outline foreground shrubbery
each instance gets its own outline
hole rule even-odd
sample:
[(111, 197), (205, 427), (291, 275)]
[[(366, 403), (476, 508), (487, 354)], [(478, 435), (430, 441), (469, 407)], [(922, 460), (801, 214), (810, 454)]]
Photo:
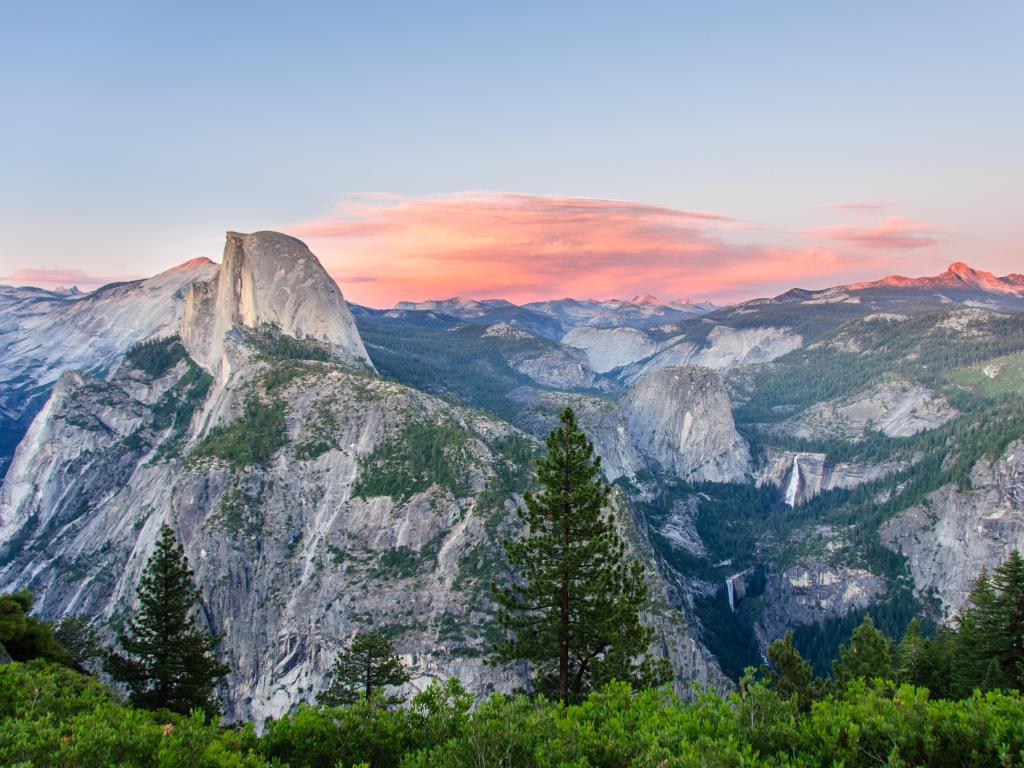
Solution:
[(345, 708), (300, 707), (295, 713), (269, 723), (259, 737), (251, 727), (218, 728), (201, 715), (185, 716), (132, 709), (93, 679), (46, 661), (0, 666), (0, 764), (15, 766), (231, 767), (280, 766), (323, 768), (359, 765), (406, 768), (603, 766), (646, 766), (668, 768), (691, 766), (1007, 766), (1024, 764), (1024, 702), (1019, 695), (990, 692), (955, 701), (931, 700), (926, 689), (854, 680), (843, 691), (813, 703), (807, 712), (762, 684), (748, 680), (728, 699), (705, 693), (688, 705), (661, 690), (634, 693), (624, 684), (613, 683), (565, 710), (551, 701), (495, 696), (470, 711), (471, 699), (455, 681), (435, 685), (401, 709), (391, 710), (363, 701)]

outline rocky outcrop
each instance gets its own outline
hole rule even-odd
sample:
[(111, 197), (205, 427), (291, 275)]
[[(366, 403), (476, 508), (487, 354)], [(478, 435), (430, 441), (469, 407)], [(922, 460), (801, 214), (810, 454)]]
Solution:
[(176, 332), (189, 286), (207, 279), (216, 273), (217, 265), (205, 259), (196, 259), (148, 279), (108, 285), (89, 293), (47, 291), (35, 288), (0, 287), (0, 481), (4, 477), (9, 461), (35, 415), (45, 402), (53, 385), (64, 372), (76, 369), (104, 373), (110, 370), (130, 346), (143, 339)]
[(817, 561), (808, 561), (788, 568), (781, 573), (768, 575), (763, 598), (764, 609), (759, 628), (765, 643), (783, 635), (787, 629), (795, 625), (807, 625), (821, 622), (828, 618), (841, 617), (854, 610), (866, 608), (885, 594), (887, 590), (886, 580), (863, 569)]
[(908, 461), (893, 461), (874, 464), (836, 463), (826, 461), (825, 454), (818, 453), (769, 450), (765, 464), (756, 474), (757, 485), (771, 484), (778, 487), (786, 504), (794, 507), (806, 502), (823, 492), (838, 488), (852, 488), (865, 483), (881, 479), (891, 474), (905, 469), (912, 464)]
[(367, 366), (371, 364), (341, 291), (316, 258), (301, 241), (279, 233), (267, 232), (244, 234), (228, 232), (221, 268), (213, 279), (192, 286), (186, 298), (181, 327), (181, 338), (190, 355), (203, 367), (214, 373), (221, 372), (224, 338), (236, 325), (252, 328), (270, 324), (287, 336), (322, 342), (339, 355)]
[(891, 437), (904, 437), (941, 426), (957, 416), (957, 411), (950, 406), (943, 397), (936, 395), (924, 386), (906, 381), (897, 380), (882, 383), (856, 395), (815, 405), (781, 425), (781, 430), (799, 438), (833, 438), (854, 439), (862, 437), (867, 430), (879, 431)]
[(533, 434), (544, 435), (555, 425), (559, 411), (567, 405), (573, 407), (581, 425), (593, 442), (606, 476), (610, 480), (646, 472), (667, 475), (694, 481), (741, 482), (747, 479), (750, 467), (749, 449), (736, 430), (727, 393), (717, 373), (701, 368), (679, 368), (659, 371), (639, 381), (617, 401), (593, 396), (560, 392), (521, 391), (515, 395), (526, 403), (517, 418), (517, 424)]
[(919, 595), (925, 596), (932, 591), (941, 599), (947, 620), (963, 605), (973, 583), (983, 568), (990, 572), (1013, 551), (1024, 551), (1024, 442), (1018, 441), (1010, 444), (998, 459), (980, 458), (971, 471), (971, 489), (959, 489), (953, 485), (947, 485), (929, 495), (926, 503), (910, 508), (886, 524), (881, 531), (883, 543), (907, 556)]
[(717, 325), (708, 332), (705, 340), (697, 344), (684, 336), (672, 337), (660, 345), (660, 351), (649, 358), (628, 366), (620, 372), (619, 377), (626, 382), (632, 382), (647, 374), (664, 368), (688, 365), (701, 366), (716, 370), (769, 362), (800, 347), (803, 342), (802, 337), (787, 328), (757, 327), (736, 329), (722, 325)]
[(599, 373), (604, 373), (648, 357), (658, 350), (658, 344), (641, 330), (629, 327), (609, 328), (600, 328), (585, 326), (572, 329), (562, 340), (563, 344), (583, 350), (590, 368)]
[(651, 470), (684, 478), (715, 482), (729, 482), (743, 479), (749, 469), (750, 456), (746, 443), (735, 430), (728, 393), (717, 374), (704, 368), (688, 367), (661, 370), (643, 377), (622, 397), (621, 409), (627, 434)]
[(542, 338), (513, 324), (502, 322), (486, 327), (482, 337), (494, 339), (501, 346), (503, 357), (513, 369), (543, 387), (568, 390), (589, 389), (595, 386), (597, 377), (594, 371), (586, 365), (585, 355), (581, 352)]

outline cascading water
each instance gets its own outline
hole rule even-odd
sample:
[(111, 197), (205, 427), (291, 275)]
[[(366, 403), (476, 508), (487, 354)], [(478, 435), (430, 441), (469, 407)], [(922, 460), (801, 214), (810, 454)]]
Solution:
[(791, 507), (795, 507), (800, 484), (799, 453), (793, 459), (791, 470), (790, 480), (787, 487), (784, 500), (787, 505)]
[(735, 612), (735, 607), (734, 586), (732, 576), (725, 579), (727, 592), (730, 611)]

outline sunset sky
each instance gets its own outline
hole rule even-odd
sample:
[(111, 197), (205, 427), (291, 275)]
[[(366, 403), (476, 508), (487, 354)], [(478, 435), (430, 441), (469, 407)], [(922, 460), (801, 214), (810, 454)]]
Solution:
[(305, 239), (352, 300), (374, 306), (457, 295), (525, 301), (553, 297), (626, 297), (643, 292), (724, 302), (899, 273), (934, 274), (956, 259), (999, 274), (1024, 271), (1024, 226), (1020, 188), (1024, 173), (1024, 4), (1017, 2), (817, 2), (513, 3), (2, 3), (0, 16), (0, 282), (90, 288), (108, 281), (145, 276), (201, 255), (219, 260), (225, 230), (279, 229)]

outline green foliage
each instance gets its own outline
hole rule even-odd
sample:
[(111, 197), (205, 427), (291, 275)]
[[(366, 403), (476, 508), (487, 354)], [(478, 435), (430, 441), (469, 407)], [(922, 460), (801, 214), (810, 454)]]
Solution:
[(0, 595), (0, 651), (5, 650), (12, 660), (19, 661), (26, 661), (34, 659), (46, 659), (65, 664), (73, 663), (72, 658), (56, 638), (50, 626), (30, 614), (33, 603), (33, 594), (26, 589), (11, 594)]
[(213, 427), (192, 453), (192, 459), (214, 457), (225, 461), (238, 468), (254, 465), (265, 465), (277, 450), (287, 444), (287, 432), (285, 418), (285, 405), (279, 401), (263, 402), (255, 396), (251, 396), (244, 405), (243, 412), (236, 420), (225, 426)]
[(452, 423), (411, 422), (406, 424), (393, 436), (377, 445), (372, 453), (361, 461), (360, 476), (353, 490), (354, 495), (362, 497), (388, 496), (398, 501), (404, 501), (436, 484), (456, 495), (465, 495), (468, 491), (466, 468), (472, 459), (469, 449), (467, 432)]
[(74, 663), (83, 667), (104, 656), (106, 650), (102, 643), (96, 630), (89, 622), (78, 616), (69, 615), (62, 618), (53, 628), (55, 638), (67, 651)]
[(783, 638), (772, 641), (766, 649), (766, 656), (770, 666), (765, 672), (766, 684), (786, 699), (796, 698), (798, 708), (804, 712), (810, 709), (811, 703), (817, 696), (818, 692), (812, 667), (793, 646), (793, 632), (788, 630)]
[(533, 684), (540, 692), (555, 693), (565, 706), (611, 679), (627, 680), (641, 687), (662, 682), (667, 668), (646, 657), (652, 631), (640, 622), (639, 609), (648, 596), (644, 571), (639, 561), (626, 562), (625, 544), (616, 530), (613, 515), (605, 513), (610, 493), (589, 440), (578, 427), (572, 409), (566, 408), (556, 429), (547, 438), (547, 454), (536, 463), (541, 493), (525, 495), (526, 509), (519, 512), (528, 530), (524, 538), (504, 544), (517, 580), (507, 586), (492, 587), (498, 607), (497, 620), (508, 634), (495, 648), (496, 661), (528, 660), (533, 668)]
[(184, 550), (169, 526), (163, 525), (156, 547), (147, 564), (138, 590), (139, 610), (117, 637), (122, 652), (111, 653), (106, 662), (107, 671), (113, 678), (126, 684), (130, 690), (133, 703), (140, 707), (186, 713), (192, 710), (218, 711), (213, 689), (229, 670), (214, 659), (214, 650), (219, 640), (197, 626), (196, 611), (199, 599)]
[(390, 710), (363, 699), (351, 706), (319, 709), (304, 704), (278, 720), (269, 720), (261, 737), (250, 727), (218, 728), (200, 713), (189, 716), (136, 710), (121, 704), (96, 680), (49, 663), (0, 665), (0, 764), (41, 768), (186, 768), (332, 768), (364, 765), (379, 768), (619, 768), (625, 766), (671, 768), (783, 768), (901, 766), (952, 768), (1021, 764), (1024, 759), (1024, 701), (1018, 693), (976, 693), (962, 700), (933, 700), (923, 688), (857, 682), (800, 710), (797, 699), (746, 677), (739, 693), (724, 698), (705, 692), (687, 704), (661, 689), (636, 692), (625, 683), (610, 683), (568, 709), (543, 698), (493, 696), (470, 711), (473, 698), (455, 681), (433, 683), (405, 708)]
[(275, 323), (263, 323), (257, 329), (244, 328), (243, 332), (248, 340), (260, 353), (263, 357), (274, 361), (293, 360), (330, 361), (333, 356), (331, 350), (324, 342), (309, 338), (297, 338), (283, 333)]
[(854, 632), (848, 645), (840, 646), (840, 658), (833, 662), (833, 675), (839, 683), (844, 685), (854, 680), (861, 678), (868, 680), (877, 679), (889, 680), (893, 678), (893, 668), (888, 638), (877, 629), (870, 615), (866, 615), (861, 624)]
[(746, 667), (757, 665), (761, 659), (760, 646), (754, 631), (754, 617), (748, 609), (749, 602), (743, 603), (734, 610), (729, 605), (726, 588), (722, 586), (712, 595), (694, 597), (694, 608), (703, 630), (701, 640), (715, 655), (723, 672), (733, 680), (738, 680)]
[(462, 733), (469, 718), (469, 710), (473, 699), (456, 679), (443, 683), (435, 682), (412, 699), (407, 709), (390, 710), (364, 698), (347, 707), (318, 709), (302, 704), (294, 713), (270, 722), (258, 746), (259, 753), (277, 765), (314, 768), (366, 765), (376, 768), (397, 768), (404, 763), (403, 758), (436, 746)]
[(953, 646), (951, 671), (954, 693), (963, 695), (974, 689), (988, 690), (1014, 688), (1024, 691), (1024, 560), (1018, 552), (1012, 552), (1008, 559), (995, 569), (991, 577), (983, 572), (973, 586), (967, 602), (957, 617), (957, 634)]
[(929, 385), (945, 382), (947, 371), (972, 365), (999, 356), (1024, 350), (1024, 314), (991, 314), (982, 332), (966, 336), (963, 331), (943, 324), (949, 312), (923, 314), (904, 321), (860, 320), (850, 322), (823, 338), (821, 343), (799, 349), (760, 369), (746, 388), (747, 401), (736, 409), (736, 420), (741, 423), (760, 423), (780, 421), (808, 406), (860, 391), (888, 376), (894, 375)]
[[(172, 387), (165, 392), (153, 407), (154, 417), (152, 427), (154, 431), (172, 430), (158, 449), (158, 458), (168, 458), (177, 454), (183, 442), (195, 412), (205, 400), (213, 381), (212, 376), (198, 366), (190, 358), (186, 358), (187, 369)], [(134, 433), (123, 440), (126, 447), (134, 451), (143, 447), (144, 439), (139, 433)]]
[(405, 698), (397, 695), (388, 696), (383, 693), (382, 688), (402, 686), (410, 680), (409, 674), (396, 654), (392, 642), (382, 633), (375, 631), (356, 634), (346, 650), (340, 650), (328, 675), (329, 685), (316, 697), (319, 704), (330, 706), (338, 706), (352, 704), (361, 699), (388, 705), (401, 703)]
[(93, 768), (99, 766), (126, 768), (264, 768), (270, 764), (252, 753), (257, 738), (250, 727), (233, 730), (218, 730), (199, 712), (188, 718), (168, 712), (153, 713), (129, 708), (118, 702), (115, 695), (93, 678), (62, 667), (36, 661), (26, 664), (16, 663), (0, 666), (0, 764), (40, 768)]
[(180, 361), (186, 358), (187, 354), (177, 334), (169, 337), (148, 340), (139, 343), (130, 348), (126, 353), (125, 358), (132, 366), (154, 378), (160, 377), (172, 368)]

